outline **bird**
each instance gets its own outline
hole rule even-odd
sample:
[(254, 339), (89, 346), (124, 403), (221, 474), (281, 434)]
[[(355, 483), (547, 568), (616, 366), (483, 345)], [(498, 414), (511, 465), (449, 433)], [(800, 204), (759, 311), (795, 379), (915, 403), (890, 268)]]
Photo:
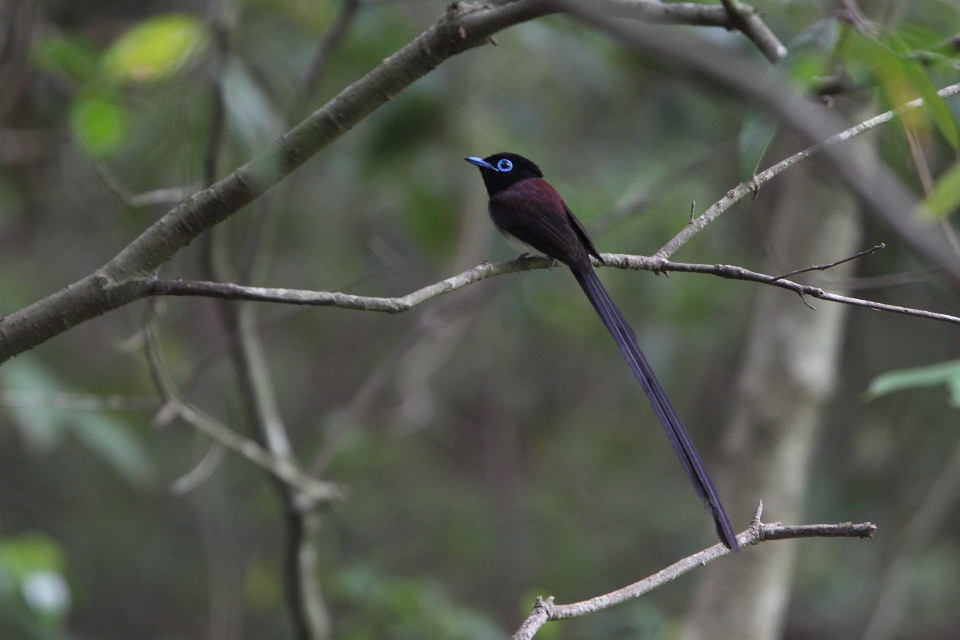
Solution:
[(508, 240), (513, 239), (567, 266), (570, 270), (616, 343), (635, 377), (639, 382), (694, 488), (713, 517), (719, 539), (729, 550), (738, 551), (738, 542), (716, 490), (679, 417), (639, 346), (632, 328), (614, 303), (594, 270), (591, 258), (595, 258), (601, 266), (604, 261), (581, 223), (554, 188), (543, 179), (543, 173), (534, 162), (518, 154), (504, 152), (485, 157), (466, 157), (466, 161), (478, 167), (489, 196), (488, 210), (494, 225)]

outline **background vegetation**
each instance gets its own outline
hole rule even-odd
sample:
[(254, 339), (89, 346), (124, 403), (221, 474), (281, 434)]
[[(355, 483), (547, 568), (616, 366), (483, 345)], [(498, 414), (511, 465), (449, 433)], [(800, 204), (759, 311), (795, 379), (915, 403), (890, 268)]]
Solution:
[[(574, 601), (617, 588), (714, 542), (712, 526), (610, 339), (564, 269), (494, 277), (396, 316), (339, 309), (258, 305), (255, 322), (294, 453), (304, 467), (347, 487), (347, 497), (319, 511), (318, 574), (333, 638), (494, 638), (512, 634), (538, 594)], [(496, 42), (450, 59), (361, 122), (271, 191), (163, 266), (162, 276), (386, 296), (402, 295), (479, 263), (515, 257), (489, 225), (481, 179), (462, 157), (511, 150), (536, 160), (592, 234), (600, 251), (651, 255), (687, 223), (692, 200), (699, 212), (756, 170), (784, 158), (774, 116), (740, 96), (673, 74), (569, 17), (555, 14), (498, 32)], [(273, 481), (248, 460), (212, 449), (210, 439), (182, 421), (159, 421), (158, 371), (194, 405), (251, 438), (254, 429), (232, 356), (237, 334), (213, 299), (170, 297), (137, 302), (80, 325), (0, 366), (0, 636), (7, 638), (285, 638), (293, 633), (284, 589), (285, 511)], [(328, 0), (181, 1), (8, 0), (0, 7), (0, 314), (13, 312), (95, 271), (184, 196), (227, 174), (436, 21), (446, 4), (432, 1), (358, 2), (352, 14)], [(885, 372), (950, 362), (960, 350), (955, 325), (855, 308), (844, 319), (837, 377), (822, 415), (804, 503), (804, 522), (873, 521), (880, 527), (876, 540), (793, 540), (801, 549), (784, 625), (784, 637), (857, 637), (868, 627), (891, 564), (900, 559), (907, 604), (900, 637), (947, 638), (960, 624), (960, 523), (945, 468), (957, 443), (956, 366), (943, 365), (918, 388), (867, 400), (870, 382)], [(719, 445), (737, 401), (736, 383), (759, 285), (693, 275), (606, 270), (601, 272), (712, 469), (721, 468)], [(888, 81), (919, 70), (934, 87), (955, 82), (960, 5), (942, 0), (888, 1), (862, 7), (877, 29), (851, 46), (851, 3), (757, 0), (764, 19), (791, 52), (781, 64), (801, 88), (825, 76), (843, 80), (836, 104), (869, 116), (897, 101)], [(887, 303), (958, 314), (957, 290), (872, 217), (862, 216), (862, 248), (886, 242), (886, 249), (856, 262), (856, 281), (819, 273), (805, 281)], [(808, 265), (787, 263), (768, 239), (779, 191), (776, 180), (686, 243), (677, 260), (784, 272)], [(674, 637), (700, 577), (695, 574), (608, 612), (543, 628), (542, 637), (587, 638)], [(921, 194), (922, 181), (904, 131), (915, 134), (935, 178), (953, 165), (950, 125), (930, 109), (915, 124), (891, 124), (870, 135), (885, 161)], [(945, 492), (927, 541), (902, 533), (933, 486)], [(720, 29), (663, 26), (678, 37), (704, 37), (761, 58), (748, 39)], [(346, 14), (345, 29), (315, 86), (304, 89), (319, 43)], [(724, 495), (742, 530), (760, 494)], [(803, 304), (792, 292), (775, 293), (783, 307)], [(914, 77), (902, 97), (914, 97), (925, 85)]]

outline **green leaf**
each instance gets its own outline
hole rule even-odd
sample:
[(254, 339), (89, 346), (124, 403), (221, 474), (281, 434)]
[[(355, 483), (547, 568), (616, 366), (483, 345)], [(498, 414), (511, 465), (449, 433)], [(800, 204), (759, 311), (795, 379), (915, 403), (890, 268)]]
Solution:
[(103, 55), (103, 68), (108, 76), (120, 81), (142, 82), (159, 80), (171, 75), (201, 50), (207, 39), (206, 31), (202, 22), (195, 16), (188, 14), (168, 14), (149, 18), (128, 30), (110, 45)]
[(0, 570), (19, 582), (31, 573), (41, 571), (62, 571), (64, 567), (63, 556), (59, 545), (52, 539), (41, 533), (24, 533), (13, 537), (0, 539)]
[(117, 149), (123, 140), (126, 130), (127, 120), (125, 108), (119, 101), (112, 96), (100, 93), (90, 93), (79, 96), (70, 108), (70, 122), (72, 133), (84, 148), (93, 156), (100, 157), (108, 155)]
[[(869, 69), (875, 80), (879, 83), (888, 102), (895, 108), (919, 96), (912, 86), (901, 59), (879, 40), (870, 38), (854, 30), (848, 30), (847, 49), (852, 57)], [(924, 125), (922, 112), (918, 110), (907, 110), (899, 116), (905, 128), (912, 129), (922, 128)]]
[(13, 404), (12, 410), (21, 434), (40, 453), (51, 451), (59, 442), (65, 432), (71, 432), (79, 441), (113, 467), (119, 475), (134, 483), (145, 483), (153, 478), (155, 471), (140, 442), (132, 435), (124, 424), (102, 411), (60, 408), (56, 406), (57, 395), (72, 393), (38, 359), (27, 356), (22, 356), (4, 364), (0, 371), (0, 381), (5, 389), (21, 394), (28, 401)]
[(903, 42), (890, 36), (889, 41), (902, 62), (902, 68), (912, 85), (924, 100), (924, 106), (943, 136), (954, 150), (960, 150), (960, 132), (949, 108), (944, 99), (938, 95), (935, 87), (920, 64), (916, 59), (908, 57), (909, 50)]
[(960, 149), (960, 132), (949, 108), (939, 95), (918, 61), (909, 56), (911, 52), (901, 40), (892, 36), (886, 36), (881, 39), (872, 39), (854, 31), (849, 31), (848, 51), (855, 59), (868, 68), (882, 88), (889, 103), (895, 108), (919, 97), (924, 98), (924, 110), (910, 109), (900, 113), (898, 117), (906, 130), (922, 133), (928, 126), (926, 115), (930, 117), (937, 128), (954, 149)]
[(808, 87), (818, 76), (822, 75), (824, 65), (823, 56), (818, 52), (813, 53), (799, 54), (791, 58), (789, 64), (785, 66), (788, 72), (789, 77), (795, 81), (801, 87)]
[(896, 37), (900, 39), (906, 46), (915, 51), (920, 50), (932, 50), (940, 48), (944, 40), (943, 35), (939, 32), (917, 24), (904, 24), (897, 27), (896, 32)]
[(950, 393), (949, 405), (960, 408), (960, 360), (954, 360), (924, 367), (909, 369), (890, 371), (879, 376), (872, 381), (866, 393), (866, 399), (870, 400), (895, 391), (923, 387), (946, 385)]
[(98, 53), (91, 44), (80, 38), (56, 34), (37, 39), (32, 45), (32, 57), (34, 62), (39, 68), (62, 73), (81, 85), (97, 75)]
[(762, 110), (753, 110), (746, 116), (738, 138), (738, 146), (741, 177), (746, 179), (755, 175), (761, 161), (769, 146), (772, 139), (779, 129), (778, 121)]
[(146, 455), (142, 444), (131, 435), (125, 425), (114, 419), (104, 412), (97, 411), (71, 412), (70, 423), (73, 431), (79, 440), (113, 467), (118, 474), (134, 483), (145, 484), (154, 479), (155, 471), (153, 465)]
[[(69, 611), (71, 597), (69, 587), (63, 575), (64, 560), (62, 550), (56, 541), (41, 533), (24, 533), (11, 538), (0, 539), (0, 577), (7, 587), (15, 587), (22, 597), (22, 602), (30, 612), (35, 621), (48, 628), (59, 627)], [(9, 599), (12, 594), (8, 591), (5, 595), (0, 592), (0, 606), (5, 605), (6, 613), (10, 612), (11, 603)], [(3, 603), (3, 595), (7, 596), (8, 602)], [(42, 635), (30, 637), (47, 637)]]
[(928, 198), (923, 202), (922, 210), (939, 218), (945, 218), (952, 214), (960, 205), (960, 160), (938, 177)]

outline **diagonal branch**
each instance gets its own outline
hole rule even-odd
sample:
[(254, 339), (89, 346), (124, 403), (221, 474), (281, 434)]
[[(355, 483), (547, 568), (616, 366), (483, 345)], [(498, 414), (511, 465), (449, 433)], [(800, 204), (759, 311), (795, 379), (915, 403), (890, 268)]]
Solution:
[[(512, 640), (530, 640), (545, 622), (578, 617), (612, 607), (627, 600), (638, 597), (697, 568), (731, 552), (720, 543), (681, 560), (653, 575), (618, 590), (576, 603), (559, 605), (554, 603), (552, 597), (545, 599), (538, 597), (531, 614), (512, 637)], [(752, 525), (737, 537), (741, 547), (758, 544), (765, 541), (820, 537), (848, 537), (871, 538), (877, 529), (872, 523), (854, 524), (850, 523), (784, 526), (779, 523), (766, 524), (759, 521), (763, 503), (759, 503)]]
[(268, 471), (280, 481), (296, 488), (304, 503), (303, 508), (310, 508), (315, 504), (343, 498), (343, 489), (335, 483), (319, 480), (303, 472), (290, 460), (277, 457), (253, 441), (240, 435), (222, 423), (175, 397), (170, 397), (159, 415), (159, 420), (166, 421), (173, 417), (180, 418), (224, 447), (244, 457)]
[(737, 0), (721, 0), (733, 26), (756, 44), (770, 62), (775, 63), (787, 55), (787, 50), (764, 24), (755, 8)]
[[(694, 235), (737, 202), (748, 195), (756, 193), (761, 186), (797, 163), (819, 153), (825, 149), (847, 141), (859, 135), (891, 121), (902, 112), (922, 107), (924, 103), (921, 98), (906, 103), (897, 109), (885, 112), (829, 137), (777, 163), (730, 190), (724, 196), (691, 222), (654, 255), (659, 258), (667, 258), (674, 253)], [(941, 97), (946, 98), (960, 94), (960, 84), (954, 84), (937, 91)]]
[(297, 489), (301, 508), (310, 509), (320, 503), (343, 498), (343, 490), (338, 484), (320, 480), (302, 471), (292, 459), (279, 457), (210, 416), (192, 406), (180, 396), (179, 390), (169, 378), (162, 363), (157, 346), (155, 333), (149, 323), (146, 328), (146, 354), (153, 380), (164, 403), (154, 418), (156, 424), (162, 427), (178, 417), (212, 439), (215, 443), (244, 457), (271, 473), (277, 480)]

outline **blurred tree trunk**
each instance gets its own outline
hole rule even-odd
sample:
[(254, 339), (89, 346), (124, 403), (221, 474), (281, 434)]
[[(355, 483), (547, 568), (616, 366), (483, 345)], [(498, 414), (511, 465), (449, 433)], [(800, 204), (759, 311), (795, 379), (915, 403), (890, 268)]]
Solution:
[[(810, 457), (818, 438), (823, 409), (833, 390), (847, 311), (844, 305), (817, 302), (817, 311), (811, 310), (792, 294), (766, 286), (758, 292), (728, 428), (721, 443), (724, 459), (719, 475), (721, 491), (738, 531), (748, 524), (758, 499), (764, 502), (763, 520), (800, 524)], [(712, 565), (700, 584), (681, 635), (684, 640), (707, 638), (772, 639), (781, 636), (798, 545), (791, 543), (780, 543), (745, 549), (739, 557)], [(855, 200), (821, 163), (806, 161), (783, 174), (773, 185), (772, 219), (766, 246), (765, 273), (778, 274), (807, 266), (829, 263), (856, 253), (861, 238)], [(855, 267), (852, 262), (827, 271), (831, 280), (847, 277)], [(780, 159), (783, 145), (768, 157)]]

